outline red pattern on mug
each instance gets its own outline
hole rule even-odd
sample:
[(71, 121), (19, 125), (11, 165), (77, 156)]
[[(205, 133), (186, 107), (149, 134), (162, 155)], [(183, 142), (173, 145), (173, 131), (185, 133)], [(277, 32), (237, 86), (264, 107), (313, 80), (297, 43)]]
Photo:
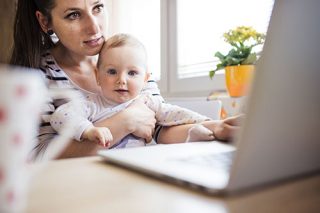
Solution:
[(7, 118), (7, 114), (5, 109), (4, 108), (0, 108), (0, 123), (5, 122)]
[(25, 161), (25, 165), (28, 166), (32, 164), (33, 162), (32, 157), (30, 154)]
[(15, 201), (15, 194), (13, 190), (11, 190), (7, 192), (6, 198), (8, 203), (11, 204)]
[(22, 136), (18, 133), (17, 133), (13, 135), (12, 142), (13, 144), (18, 146), (22, 144), (23, 140)]
[(0, 168), (0, 185), (5, 179), (5, 173), (3, 168)]
[(17, 85), (16, 92), (17, 97), (22, 97), (26, 95), (27, 94), (27, 90), (25, 86), (23, 85), (19, 85), (18, 87)]

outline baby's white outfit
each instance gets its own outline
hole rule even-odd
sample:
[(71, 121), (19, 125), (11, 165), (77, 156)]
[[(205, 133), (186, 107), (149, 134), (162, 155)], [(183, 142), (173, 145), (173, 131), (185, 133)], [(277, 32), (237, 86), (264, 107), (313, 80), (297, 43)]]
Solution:
[[(74, 126), (76, 134), (74, 134), (74, 139), (80, 141), (84, 130), (93, 125), (96, 122), (108, 118), (124, 109), (138, 98), (142, 99), (147, 106), (153, 111), (154, 111), (157, 123), (162, 126), (171, 126), (175, 125), (199, 123), (211, 119), (207, 117), (187, 109), (174, 105), (162, 102), (160, 99), (148, 94), (143, 94), (133, 100), (120, 104), (114, 103), (106, 99), (99, 95), (92, 102), (84, 99), (77, 105), (73, 102), (69, 102), (58, 107), (51, 117), (50, 124), (59, 133), (68, 119), (73, 119), (75, 124)], [(111, 148), (123, 148), (128, 147), (143, 146), (145, 145), (145, 141), (130, 134), (123, 139)]]

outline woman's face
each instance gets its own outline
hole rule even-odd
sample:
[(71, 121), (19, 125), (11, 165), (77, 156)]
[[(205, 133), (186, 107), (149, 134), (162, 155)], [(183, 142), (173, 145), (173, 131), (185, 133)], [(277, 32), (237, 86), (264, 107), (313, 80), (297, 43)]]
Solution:
[(105, 2), (104, 0), (55, 0), (55, 6), (51, 12), (52, 20), (51, 27), (59, 39), (62, 45), (66, 47), (71, 52), (78, 55), (92, 56), (98, 54), (105, 39), (107, 27), (107, 14)]

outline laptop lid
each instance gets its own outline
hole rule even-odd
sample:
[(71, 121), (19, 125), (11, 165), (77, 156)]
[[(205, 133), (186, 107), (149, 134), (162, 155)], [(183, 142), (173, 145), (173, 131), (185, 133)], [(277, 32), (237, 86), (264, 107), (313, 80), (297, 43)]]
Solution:
[(218, 150), (226, 151), (232, 149), (216, 143), (192, 143), (157, 146), (143, 148), (103, 151), (99, 153), (106, 159), (118, 164), (178, 183), (186, 184), (191, 187), (197, 187), (209, 192), (215, 193), (221, 191), (233, 192), (282, 180), (318, 171), (320, 170), (320, 160), (319, 156), (320, 146), (320, 97), (319, 88), (320, 72), (317, 65), (320, 33), (320, 14), (318, 10), (320, 6), (320, 0), (280, 0), (275, 2), (262, 57), (258, 65), (248, 104), (247, 118), (236, 141), (237, 151), (232, 165), (230, 174), (212, 172), (210, 167), (183, 166), (174, 159), (180, 156), (197, 155), (203, 153), (218, 152)]
[(240, 189), (269, 182), (320, 170), (320, 130), (320, 88), (319, 49), (320, 27), (319, 23), (320, 17), (319, 9), (320, 5), (320, 0), (277, 0), (274, 6), (261, 59), (257, 65), (256, 75), (248, 105), (247, 117), (238, 145), (238, 149), (235, 159), (235, 164), (232, 169), (228, 189), (233, 190)]

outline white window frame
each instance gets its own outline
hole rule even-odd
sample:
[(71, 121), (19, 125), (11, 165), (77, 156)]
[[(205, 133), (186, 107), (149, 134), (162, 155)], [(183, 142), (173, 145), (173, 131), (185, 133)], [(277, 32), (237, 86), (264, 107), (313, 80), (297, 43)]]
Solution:
[(210, 92), (220, 90), (225, 90), (225, 79), (224, 72), (217, 73), (213, 79), (209, 79), (209, 69), (208, 71), (208, 75), (206, 76), (187, 78), (178, 78), (177, 51), (177, 0), (161, 0), (161, 78), (159, 82), (158, 82), (161, 93), (164, 97), (169, 97), (190, 96), (188, 97), (197, 96), (207, 96)]

